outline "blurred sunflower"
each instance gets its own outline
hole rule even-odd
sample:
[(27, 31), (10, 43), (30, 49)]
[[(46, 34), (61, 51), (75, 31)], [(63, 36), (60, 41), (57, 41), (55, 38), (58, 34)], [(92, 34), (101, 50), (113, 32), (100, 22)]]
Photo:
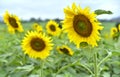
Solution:
[(118, 22), (115, 24), (115, 28), (116, 27), (118, 32), (120, 32), (120, 22)]
[(33, 32), (33, 31), (29, 32), (28, 32), (22, 41), (22, 47), (24, 51), (25, 54), (27, 54), (32, 58), (38, 58), (43, 59), (49, 56), (50, 54), (50, 50), (52, 50), (52, 48), (53, 44), (51, 42), (53, 41), (49, 38), (51, 37), (46, 37), (45, 34), (39, 33), (36, 31)]
[(48, 34), (55, 36), (58, 36), (60, 33), (60, 29), (58, 24), (56, 24), (58, 23), (52, 20), (51, 20), (47, 22), (49, 23), (46, 24), (46, 27)]
[(15, 31), (23, 32), (23, 29), (19, 19), (16, 15), (10, 15), (8, 11), (6, 11), (6, 13), (4, 15), (4, 21), (7, 25), (8, 27), (8, 31), (13, 34), (15, 33)]
[(68, 7), (64, 9), (65, 17), (64, 21), (63, 22), (63, 28), (67, 33), (68, 31), (68, 36), (71, 42), (72, 40), (77, 46), (79, 48), (80, 43), (85, 42), (91, 45), (93, 46), (91, 47), (97, 46), (97, 43), (96, 42), (100, 40), (99, 34), (100, 36), (99, 30), (101, 30), (104, 28), (101, 26), (99, 26), (100, 24), (96, 18), (95, 19), (96, 15), (94, 12), (90, 13), (90, 9), (87, 7), (84, 9), (82, 9), (79, 5), (78, 8), (74, 2), (72, 5), (72, 8)]
[(120, 23), (118, 26), (119, 31), (120, 33)]
[(71, 50), (72, 49), (65, 45), (61, 46), (58, 46), (57, 48), (58, 52), (66, 54), (72, 56), (74, 52)]
[(42, 32), (42, 26), (37, 23), (34, 23), (32, 27), (34, 27), (32, 28), (38, 32)]
[(116, 27), (112, 27), (111, 30), (111, 36), (113, 36), (116, 32), (117, 34), (117, 28)]
[(119, 37), (118, 32), (118, 31), (116, 27), (112, 27), (111, 30), (110, 34), (111, 32), (111, 37), (114, 39), (118, 39), (118, 35)]

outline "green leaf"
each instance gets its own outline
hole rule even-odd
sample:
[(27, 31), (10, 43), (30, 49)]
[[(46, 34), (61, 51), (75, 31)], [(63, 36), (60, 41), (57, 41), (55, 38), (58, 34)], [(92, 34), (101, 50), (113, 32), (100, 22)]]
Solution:
[(114, 14), (110, 11), (103, 10), (101, 9), (97, 9), (99, 10), (95, 10), (95, 14), (99, 15), (104, 14)]
[(119, 74), (120, 72), (120, 68), (119, 67), (117, 68), (113, 68), (113, 70), (115, 74)]
[(103, 77), (110, 77), (110, 76), (109, 72), (104, 72), (103, 75)]
[(39, 75), (31, 75), (28, 77), (39, 77)]
[(34, 69), (34, 66), (32, 65), (28, 65), (24, 66), (19, 66), (15, 69), (21, 70), (30, 71)]
[(120, 52), (119, 51), (115, 51), (111, 53), (115, 56), (119, 56), (120, 54)]

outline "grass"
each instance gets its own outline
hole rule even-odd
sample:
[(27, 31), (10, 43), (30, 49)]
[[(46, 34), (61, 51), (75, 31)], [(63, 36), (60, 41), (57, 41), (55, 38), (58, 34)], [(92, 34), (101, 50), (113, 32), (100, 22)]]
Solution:
[[(69, 42), (68, 37), (67, 39), (66, 34), (62, 34), (61, 38), (52, 37), (54, 41), (53, 41), (55, 44), (54, 48), (51, 52), (51, 54), (45, 61), (43, 68), (43, 77), (85, 77), (92, 77), (91, 72), (89, 71), (91, 70), (94, 74), (93, 68), (94, 70), (93, 65), (94, 65), (92, 57), (94, 52), (98, 51), (97, 58), (99, 64), (103, 59), (105, 61), (100, 65), (99, 72), (99, 77), (119, 77), (120, 75), (120, 61), (120, 54), (119, 49), (120, 51), (119, 45), (120, 47), (120, 41), (116, 42), (110, 39), (112, 38), (108, 37), (110, 38), (106, 38), (106, 33), (109, 37), (111, 27), (115, 26), (115, 22), (102, 22), (103, 27), (104, 25), (104, 30), (101, 31), (102, 38), (100, 42), (99, 43), (99, 47), (98, 47), (94, 49), (94, 47), (90, 52), (89, 48), (77, 49), (75, 45), (74, 44)], [(21, 48), (21, 40), (23, 39), (24, 35), (28, 30), (32, 30), (32, 26), (33, 22), (29, 22), (27, 23), (22, 23), (23, 27), (25, 30), (25, 32), (23, 33), (13, 35), (9, 34), (7, 30), (7, 26), (5, 24), (1, 23), (0, 24), (1, 28), (0, 26), (0, 77), (39, 77), (40, 75), (42, 61), (38, 60), (40, 59), (35, 59), (29, 58), (29, 56), (24, 54)], [(72, 57), (64, 54), (59, 54), (56, 50), (56, 46), (59, 46), (64, 44), (66, 44), (71, 47), (74, 52), (74, 54)], [(45, 32), (45, 26), (46, 22), (39, 22), (43, 27)], [(109, 55), (110, 51), (112, 54), (112, 56), (110, 56)], [(108, 56), (110, 57), (106, 58), (107, 54)], [(88, 70), (87, 68), (91, 69), (90, 70)]]
[(110, 35), (110, 29), (113, 27), (115, 27), (116, 22), (102, 22), (102, 24), (104, 27), (105, 28), (101, 31), (104, 33), (101, 34), (104, 34), (109, 33)]

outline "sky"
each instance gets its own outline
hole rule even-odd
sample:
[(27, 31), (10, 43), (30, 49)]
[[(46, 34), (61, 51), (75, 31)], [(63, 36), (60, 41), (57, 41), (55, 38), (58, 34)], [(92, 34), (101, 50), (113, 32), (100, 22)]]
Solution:
[(91, 12), (96, 10), (98, 9), (109, 10), (113, 12), (113, 14), (109, 15), (106, 14), (104, 15), (97, 16), (97, 18), (102, 19), (109, 19), (114, 18), (120, 16), (120, 10), (119, 3), (120, 5), (120, 0), (0, 0), (0, 16), (4, 16), (3, 15), (7, 9), (9, 12), (9, 13), (17, 15), (21, 19), (27, 20), (31, 18), (32, 17), (36, 18), (40, 18), (44, 20), (44, 19), (48, 18), (46, 19), (52, 19), (57, 18), (64, 19), (64, 13), (63, 9), (67, 7), (68, 6), (72, 7), (71, 6), (74, 1), (76, 4), (81, 6), (82, 8), (89, 7), (91, 8)]

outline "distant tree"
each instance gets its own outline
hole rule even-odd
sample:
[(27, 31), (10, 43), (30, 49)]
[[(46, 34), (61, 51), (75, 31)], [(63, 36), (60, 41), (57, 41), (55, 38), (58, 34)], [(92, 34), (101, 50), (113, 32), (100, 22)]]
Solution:
[(45, 19), (45, 22), (47, 22), (51, 19)]
[(61, 20), (62, 19), (57, 18), (55, 19), (54, 20), (59, 23)]
[(31, 22), (36, 22), (37, 21), (34, 17), (30, 18), (29, 22), (30, 21)]
[(37, 20), (38, 22), (42, 22), (43, 20), (39, 17)]
[(30, 22), (28, 20), (21, 19), (21, 22), (23, 23)]

